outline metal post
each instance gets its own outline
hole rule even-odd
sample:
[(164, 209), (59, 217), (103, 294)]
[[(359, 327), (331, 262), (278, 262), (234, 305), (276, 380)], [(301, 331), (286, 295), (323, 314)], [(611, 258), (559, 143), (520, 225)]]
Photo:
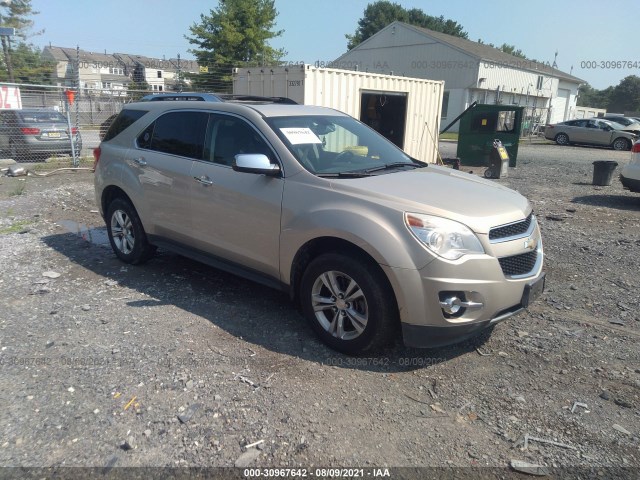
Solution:
[(15, 82), (12, 63), (11, 58), (11, 37), (16, 35), (16, 29), (11, 27), (0, 27), (0, 43), (1, 43), (4, 55), (10, 82), (13, 83)]
[(72, 163), (73, 167), (79, 167), (79, 160), (76, 154), (75, 148), (75, 144), (73, 134), (71, 123), (70, 112), (70, 105), (68, 99), (66, 99), (68, 129), (70, 138), (72, 155), (73, 158)]
[[(76, 52), (77, 74), (77, 80), (76, 93), (78, 98), (76, 98), (75, 105), (76, 127), (79, 133), (79, 101), (81, 93), (80, 72), (80, 50), (79, 45), (77, 45)], [(75, 167), (79, 167), (79, 160), (80, 152), (75, 152), (75, 146), (73, 143), (73, 134), (72, 137), (72, 144), (73, 164)]]

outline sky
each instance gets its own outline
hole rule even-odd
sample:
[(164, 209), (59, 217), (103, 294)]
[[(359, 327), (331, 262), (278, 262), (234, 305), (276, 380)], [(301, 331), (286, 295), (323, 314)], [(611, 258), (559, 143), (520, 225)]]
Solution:
[[(594, 88), (601, 89), (617, 84), (628, 75), (640, 75), (640, 50), (634, 36), (638, 10), (638, 0), (618, 0), (611, 2), (600, 0), (540, 0), (529, 2), (510, 0), (395, 0), (405, 8), (420, 8), (427, 14), (457, 21), (468, 33), (470, 39), (501, 45), (505, 43), (514, 45), (531, 58), (552, 64), (557, 51), (557, 68), (587, 81)], [(31, 0), (34, 10), (41, 12), (34, 17), (34, 31), (44, 30), (43, 34), (29, 39), (37, 46), (79, 47), (86, 51), (128, 53), (157, 58), (194, 58), (188, 51), (191, 46), (185, 38), (189, 28), (219, 3), (215, 0)], [(279, 12), (276, 29), (285, 32), (271, 42), (273, 47), (285, 49), (288, 53), (284, 60), (309, 63), (332, 61), (347, 51), (345, 34), (353, 34), (366, 6), (374, 0), (274, 0)]]

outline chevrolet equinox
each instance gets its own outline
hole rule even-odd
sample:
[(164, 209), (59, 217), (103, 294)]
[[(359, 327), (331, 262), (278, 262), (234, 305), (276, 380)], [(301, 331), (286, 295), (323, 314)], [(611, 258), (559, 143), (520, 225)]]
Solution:
[(317, 335), (329, 346), (344, 353), (359, 354), (379, 348), (394, 338), (395, 329), (400, 328), (406, 346), (435, 347), (460, 341), (526, 308), (544, 289), (543, 250), (539, 227), (529, 202), (517, 192), (477, 176), (415, 160), (373, 130), (343, 112), (321, 107), (260, 102), (202, 102), (172, 101), (128, 104), (114, 121), (95, 153), (95, 195), (114, 253), (125, 263), (140, 264), (151, 258), (157, 246), (290, 293)]

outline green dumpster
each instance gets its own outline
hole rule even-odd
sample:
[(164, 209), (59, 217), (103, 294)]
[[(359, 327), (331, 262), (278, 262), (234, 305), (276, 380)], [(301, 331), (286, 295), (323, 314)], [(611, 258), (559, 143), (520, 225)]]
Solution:
[(467, 112), (460, 120), (457, 154), (461, 165), (470, 166), (489, 166), (491, 153), (494, 149), (494, 141), (499, 139), (508, 152), (510, 167), (515, 167), (517, 158), (518, 146), (522, 125), (524, 107), (503, 105), (478, 104)]

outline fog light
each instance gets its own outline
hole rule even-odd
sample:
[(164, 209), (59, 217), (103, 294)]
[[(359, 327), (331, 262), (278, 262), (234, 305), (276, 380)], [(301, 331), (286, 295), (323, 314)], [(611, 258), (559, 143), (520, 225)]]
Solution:
[(467, 309), (479, 309), (484, 307), (483, 303), (470, 300), (471, 298), (475, 298), (481, 301), (481, 298), (477, 292), (464, 292), (440, 292), (440, 305), (445, 316), (446, 317), (461, 317)]
[(444, 312), (450, 315), (455, 315), (459, 312), (462, 307), (461, 305), (461, 301), (458, 297), (454, 296), (453, 297), (449, 297), (440, 302), (440, 304)]

